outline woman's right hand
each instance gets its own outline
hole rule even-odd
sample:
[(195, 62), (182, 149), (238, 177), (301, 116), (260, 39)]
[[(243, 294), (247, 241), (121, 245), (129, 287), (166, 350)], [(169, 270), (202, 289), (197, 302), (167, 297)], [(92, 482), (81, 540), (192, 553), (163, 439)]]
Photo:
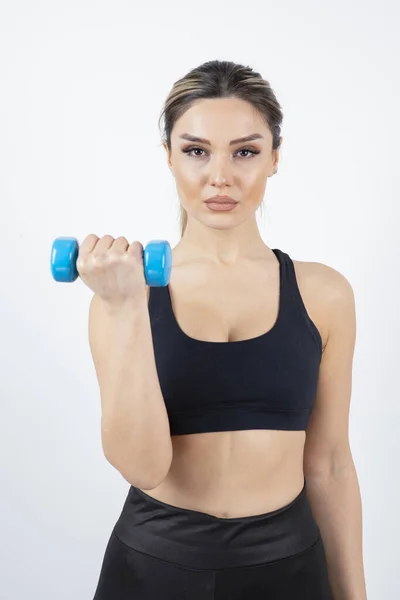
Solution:
[(89, 234), (80, 246), (76, 265), (79, 274), (84, 283), (96, 294), (109, 304), (114, 306), (124, 304), (128, 301), (140, 297), (146, 297), (147, 291), (147, 285), (144, 272), (143, 247), (141, 243), (137, 241), (130, 244), (125, 237), (119, 237), (115, 239), (110, 235), (106, 235), (100, 238), (94, 234)]

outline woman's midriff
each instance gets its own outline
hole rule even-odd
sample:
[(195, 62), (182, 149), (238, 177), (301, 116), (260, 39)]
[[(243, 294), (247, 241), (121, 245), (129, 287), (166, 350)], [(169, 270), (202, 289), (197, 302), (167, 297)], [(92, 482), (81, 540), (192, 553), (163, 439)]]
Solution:
[(167, 478), (158, 486), (150, 490), (142, 490), (148, 495), (167, 504), (198, 511), (222, 518), (234, 518), (261, 514), (272, 511), (287, 505), (298, 496), (304, 486), (303, 457), (305, 438), (305, 431), (246, 430), (241, 431), (208, 433), (172, 436), (173, 450), (173, 460)]

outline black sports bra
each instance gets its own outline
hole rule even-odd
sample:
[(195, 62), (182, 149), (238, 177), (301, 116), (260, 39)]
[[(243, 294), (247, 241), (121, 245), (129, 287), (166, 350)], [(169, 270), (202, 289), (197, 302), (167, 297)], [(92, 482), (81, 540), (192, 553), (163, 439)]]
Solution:
[(156, 364), (160, 384), (169, 419), (171, 435), (178, 435), (209, 432), (258, 429), (305, 430), (315, 400), (322, 350), (322, 342), (320, 334), (307, 312), (298, 287), (293, 263), (288, 254), (278, 249), (272, 249), (280, 263), (280, 294), (278, 319), (268, 332), (254, 338), (229, 342), (213, 342), (197, 340), (186, 335), (178, 325), (173, 310), (169, 287), (150, 287), (149, 310)]

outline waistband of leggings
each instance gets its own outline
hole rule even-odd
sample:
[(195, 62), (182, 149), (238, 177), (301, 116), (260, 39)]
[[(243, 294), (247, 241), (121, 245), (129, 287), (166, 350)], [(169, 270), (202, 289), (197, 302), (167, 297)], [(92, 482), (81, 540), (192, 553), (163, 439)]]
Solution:
[(306, 480), (303, 489), (293, 501), (279, 509), (264, 514), (233, 518), (222, 518), (198, 511), (169, 505), (151, 497), (138, 488), (131, 486), (120, 516), (113, 531), (123, 543), (136, 550), (156, 558), (188, 568), (199, 569), (220, 569), (263, 564), (298, 554), (312, 546), (319, 538), (319, 529), (313, 517), (306, 493)]

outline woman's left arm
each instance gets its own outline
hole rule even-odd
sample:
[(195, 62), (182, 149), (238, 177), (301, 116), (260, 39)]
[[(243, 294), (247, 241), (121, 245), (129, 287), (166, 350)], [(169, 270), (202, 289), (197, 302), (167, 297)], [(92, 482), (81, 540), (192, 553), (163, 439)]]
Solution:
[(366, 600), (367, 596), (363, 563), (362, 532), (362, 508), (360, 490), (349, 442), (349, 415), (352, 384), (352, 373), (356, 334), (356, 314), (353, 290), (346, 278), (337, 271), (324, 265), (322, 294), (324, 299), (323, 305), (325, 322), (327, 326), (327, 340), (322, 356), (315, 405), (307, 428), (304, 458), (304, 471), (307, 487), (307, 493), (313, 514), (320, 529), (326, 555), (329, 578), (334, 600)]

